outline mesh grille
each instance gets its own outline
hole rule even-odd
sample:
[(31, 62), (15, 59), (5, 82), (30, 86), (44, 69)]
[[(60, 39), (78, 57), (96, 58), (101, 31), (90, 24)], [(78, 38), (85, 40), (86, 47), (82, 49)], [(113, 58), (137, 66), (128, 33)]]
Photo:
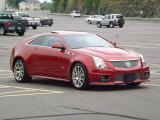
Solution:
[(132, 68), (138, 66), (138, 60), (132, 60), (128, 61), (111, 61), (111, 62), (114, 67), (121, 68)]

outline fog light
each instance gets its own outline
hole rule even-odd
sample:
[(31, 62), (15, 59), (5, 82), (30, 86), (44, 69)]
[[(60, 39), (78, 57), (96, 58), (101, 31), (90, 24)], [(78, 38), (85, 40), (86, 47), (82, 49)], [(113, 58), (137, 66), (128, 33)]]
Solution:
[(107, 75), (102, 75), (102, 80), (103, 82), (111, 80), (109, 79), (111, 78)]
[(150, 75), (150, 73), (149, 72), (145, 72), (144, 74), (144, 78), (148, 79)]

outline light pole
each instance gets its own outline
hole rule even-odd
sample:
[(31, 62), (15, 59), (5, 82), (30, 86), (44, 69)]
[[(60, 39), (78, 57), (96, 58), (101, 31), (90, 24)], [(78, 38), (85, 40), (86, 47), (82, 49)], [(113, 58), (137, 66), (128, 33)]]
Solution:
[(5, 4), (4, 9), (6, 12), (6, 0), (5, 0)]

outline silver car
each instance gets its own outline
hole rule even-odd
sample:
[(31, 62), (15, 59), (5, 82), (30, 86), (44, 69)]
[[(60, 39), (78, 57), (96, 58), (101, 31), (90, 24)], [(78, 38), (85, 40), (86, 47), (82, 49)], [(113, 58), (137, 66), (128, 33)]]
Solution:
[(103, 20), (101, 19), (105, 17), (101, 15), (92, 15), (87, 18), (86, 19), (86, 20), (89, 24), (96, 23), (96, 25), (98, 21)]

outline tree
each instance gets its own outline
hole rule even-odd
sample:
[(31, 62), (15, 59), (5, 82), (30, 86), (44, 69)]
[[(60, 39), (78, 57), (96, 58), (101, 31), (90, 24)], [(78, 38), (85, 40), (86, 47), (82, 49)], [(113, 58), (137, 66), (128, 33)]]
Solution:
[(26, 1), (24, 0), (7, 0), (7, 3), (9, 7), (16, 8), (18, 9), (19, 7), (19, 3), (23, 1)]

